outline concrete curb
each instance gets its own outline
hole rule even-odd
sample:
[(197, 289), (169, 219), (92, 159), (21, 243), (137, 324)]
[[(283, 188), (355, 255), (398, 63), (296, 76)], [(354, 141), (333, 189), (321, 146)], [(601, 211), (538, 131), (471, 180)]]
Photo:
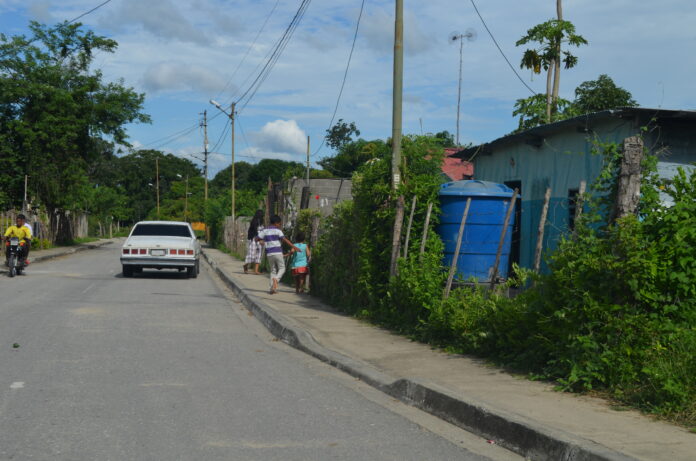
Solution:
[(203, 249), (202, 254), (208, 263), (240, 300), (273, 335), (287, 344), (347, 373), (399, 400), (484, 438), (494, 440), (497, 444), (534, 461), (637, 461), (636, 459), (605, 447), (592, 441), (574, 436), (538, 423), (532, 420), (469, 400), (435, 384), (406, 378), (396, 379), (366, 363), (328, 349), (317, 342), (311, 334), (278, 312), (261, 299), (249, 293), (244, 285), (228, 276)]
[[(112, 240), (102, 240), (98, 241), (76, 245), (77, 246), (63, 248), (50, 254), (39, 254), (34, 256), (35, 253), (30, 253), (30, 258), (31, 265), (27, 267), (31, 268), (33, 264), (40, 262), (49, 260), (87, 250), (98, 248), (115, 242)], [(0, 269), (0, 273), (8, 273), (4, 266)]]

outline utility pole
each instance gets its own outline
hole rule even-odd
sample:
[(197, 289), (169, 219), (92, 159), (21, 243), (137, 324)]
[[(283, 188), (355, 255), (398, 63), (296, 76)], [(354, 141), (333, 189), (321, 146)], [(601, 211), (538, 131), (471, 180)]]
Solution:
[(230, 106), (230, 110), (229, 114), (217, 101), (211, 99), (209, 102), (230, 118), (231, 126), (231, 204), (232, 202), (231, 211), (231, 215), (234, 223), (235, 217), (235, 111), (236, 103), (232, 102)]
[(160, 219), (160, 209), (159, 188), (159, 175), (158, 158), (156, 158), (156, 191), (157, 211), (157, 218)]
[(28, 175), (25, 175), (24, 178), (24, 189), (23, 208), (22, 212), (26, 213), (28, 205), (27, 200), (28, 177)]
[(309, 189), (310, 183), (310, 136), (307, 136), (307, 149), (306, 156), (307, 154), (306, 161), (306, 185)]
[(395, 17), (394, 61), (393, 66), (393, 103), (392, 126), (392, 189), (396, 190), (400, 184), (401, 178), (400, 174), (401, 160), (402, 111), (403, 73), (403, 0), (396, 0)]
[(187, 212), (188, 206), (188, 193), (189, 177), (187, 174), (185, 181), (185, 201), (184, 220), (186, 222), (188, 222)]
[(204, 179), (205, 177), (204, 186), (204, 203), (207, 203), (208, 197), (208, 147), (207, 124), (207, 110), (204, 110), (203, 115), (203, 121), (202, 125), (204, 129)]
[(232, 101), (230, 108), (231, 132), (231, 194), (232, 208), (231, 213), (233, 224), (235, 221), (235, 178), (235, 111), (236, 103)]
[[(392, 190), (397, 192), (401, 179), (401, 151), (402, 115), (403, 69), (403, 0), (396, 0), (395, 13), (394, 62), (393, 67), (393, 103), (392, 126)], [(392, 249), (390, 269), (390, 276), (395, 276), (397, 271), (397, 262), (399, 251), (404, 212), (404, 198), (401, 194), (396, 201), (396, 211), (393, 232)]]

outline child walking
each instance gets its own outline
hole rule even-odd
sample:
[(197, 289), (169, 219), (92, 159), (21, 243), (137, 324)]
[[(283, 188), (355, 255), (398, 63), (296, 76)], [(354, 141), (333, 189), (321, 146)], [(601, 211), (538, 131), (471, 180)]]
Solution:
[(255, 240), (265, 246), (266, 255), (270, 268), (270, 294), (275, 294), (278, 290), (278, 283), (285, 271), (285, 266), (282, 248), (282, 241), (290, 246), (295, 250), (299, 251), (299, 248), (295, 247), (284, 235), (281, 229), (281, 218), (277, 215), (270, 217), (270, 226), (260, 231)]
[(293, 257), (291, 265), (292, 274), (295, 280), (295, 289), (296, 293), (300, 293), (304, 291), (305, 282), (308, 274), (308, 264), (311, 257), (311, 252), (309, 247), (305, 242), (305, 234), (302, 232), (298, 232), (292, 253), (293, 253)]

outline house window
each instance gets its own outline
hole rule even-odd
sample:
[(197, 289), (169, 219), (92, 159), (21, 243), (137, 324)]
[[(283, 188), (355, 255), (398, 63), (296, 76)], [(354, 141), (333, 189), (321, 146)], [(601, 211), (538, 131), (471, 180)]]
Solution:
[(579, 189), (576, 188), (568, 190), (568, 227), (569, 231), (575, 231), (575, 220), (577, 205), (577, 200), (579, 193)]

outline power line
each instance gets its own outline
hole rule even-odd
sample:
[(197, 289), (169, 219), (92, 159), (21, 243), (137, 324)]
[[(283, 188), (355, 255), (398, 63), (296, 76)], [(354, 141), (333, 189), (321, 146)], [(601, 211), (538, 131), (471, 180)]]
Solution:
[(102, 3), (88, 11), (65, 23), (67, 25), (75, 22), (81, 18), (95, 11), (110, 2), (111, 2), (111, 0), (107, 0)]
[[(221, 95), (225, 92), (231, 83), (240, 68), (245, 61), (264, 29), (272, 15), (275, 11), (278, 5), (280, 0), (276, 0), (276, 1), (273, 7), (266, 17), (262, 25), (258, 31), (253, 41), (249, 46), (246, 51), (244, 55), (233, 72), (230, 78), (223, 89), (218, 93), (215, 99), (219, 99)], [(233, 98), (239, 90), (238, 88)]]
[[(332, 116), (327, 131), (331, 129), (337, 112), (345, 85), (355, 46), (357, 38), (362, 15), (364, 10), (365, 0), (362, 0), (361, 6), (356, 25), (351, 48), (344, 73), (343, 79)], [(321, 149), (325, 143), (326, 139), (325, 135), (319, 147), (312, 155), (313, 158)]]
[(474, 8), (484, 27), (493, 41), (495, 45), (511, 69), (522, 83), (533, 95), (537, 94), (522, 78), (514, 67), (510, 62), (485, 22), (476, 5), (474, 0), (470, 0), (472, 5)]
[(295, 15), (283, 34), (277, 42), (270, 57), (257, 76), (252, 83), (237, 101), (239, 105), (246, 97), (246, 101), (242, 105), (238, 112), (241, 113), (254, 96), (260, 87), (269, 75), (284, 50), (312, 0), (302, 0)]

